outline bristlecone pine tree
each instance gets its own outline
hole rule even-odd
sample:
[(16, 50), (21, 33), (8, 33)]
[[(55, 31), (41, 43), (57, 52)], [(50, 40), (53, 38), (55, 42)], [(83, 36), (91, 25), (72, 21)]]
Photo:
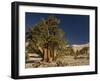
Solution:
[(26, 41), (29, 43), (27, 47), (26, 48), (27, 51), (30, 52), (34, 52), (38, 54), (41, 54), (42, 58), (43, 56), (43, 61), (47, 62), (51, 62), (54, 61), (57, 53), (58, 48), (59, 49), (63, 49), (66, 45), (66, 41), (64, 39), (64, 33), (62, 29), (60, 29), (58, 25), (59, 25), (60, 21), (59, 19), (58, 19), (54, 16), (48, 16), (45, 20), (44, 18), (36, 24), (29, 28), (27, 32), (26, 33)]

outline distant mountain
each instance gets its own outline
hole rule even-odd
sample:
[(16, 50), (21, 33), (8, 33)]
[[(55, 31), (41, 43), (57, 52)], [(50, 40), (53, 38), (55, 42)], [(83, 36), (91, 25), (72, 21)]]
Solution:
[(84, 44), (78, 45), (76, 44), (72, 45), (73, 50), (76, 52), (78, 50), (79, 51), (85, 47), (89, 47), (89, 42), (88, 44)]

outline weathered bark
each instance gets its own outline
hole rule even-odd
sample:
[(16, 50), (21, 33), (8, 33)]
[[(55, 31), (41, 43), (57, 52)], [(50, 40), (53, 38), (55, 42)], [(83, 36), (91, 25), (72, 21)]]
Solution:
[(43, 50), (39, 45), (38, 47), (39, 51), (43, 54)]
[(53, 61), (53, 56), (52, 49), (50, 49), (50, 50), (51, 62)]
[(43, 55), (44, 53), (43, 57), (43, 61), (47, 61), (47, 48), (44, 48), (44, 50)]
[(43, 61), (48, 62), (50, 62), (55, 61), (56, 54), (56, 50), (52, 49), (44, 48), (43, 51)]
[(48, 49), (47, 53), (48, 51), (47, 55), (48, 59), (48, 62), (52, 62), (51, 52), (50, 51), (52, 50)]
[(53, 48), (52, 47), (51, 52), (52, 61), (55, 61), (56, 54), (57, 50)]
[(52, 58), (52, 62), (54, 58), (54, 53), (52, 48), (50, 52)]
[(54, 51), (54, 55), (53, 60), (55, 61), (56, 54), (57, 50), (55, 48)]

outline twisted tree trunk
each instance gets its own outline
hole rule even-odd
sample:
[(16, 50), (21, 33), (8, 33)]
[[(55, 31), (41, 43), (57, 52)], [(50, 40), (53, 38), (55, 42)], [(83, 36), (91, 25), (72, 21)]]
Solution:
[(43, 54), (43, 50), (39, 45), (38, 48), (41, 53), (42, 54)]
[(53, 55), (52, 57), (53, 54), (51, 49), (48, 49), (48, 62), (52, 62), (53, 60)]
[(54, 51), (54, 55), (53, 60), (55, 61), (56, 54), (57, 50), (55, 48)]
[(44, 53), (43, 57), (43, 61), (47, 61), (47, 48), (44, 48), (43, 51), (43, 55)]

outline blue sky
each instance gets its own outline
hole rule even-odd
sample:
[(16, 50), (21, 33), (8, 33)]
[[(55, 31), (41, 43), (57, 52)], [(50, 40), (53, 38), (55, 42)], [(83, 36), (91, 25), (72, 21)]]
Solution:
[(68, 44), (82, 44), (89, 43), (89, 16), (87, 15), (77, 15), (63, 14), (56, 14), (42, 13), (34, 13), (26, 12), (25, 17), (25, 25), (26, 29), (27, 29), (33, 25), (34, 25), (43, 18), (47, 18), (48, 16), (53, 15), (57, 17), (59, 20), (60, 18), (61, 23), (60, 21), (59, 27), (65, 32), (65, 36), (66, 40), (70, 43)]

